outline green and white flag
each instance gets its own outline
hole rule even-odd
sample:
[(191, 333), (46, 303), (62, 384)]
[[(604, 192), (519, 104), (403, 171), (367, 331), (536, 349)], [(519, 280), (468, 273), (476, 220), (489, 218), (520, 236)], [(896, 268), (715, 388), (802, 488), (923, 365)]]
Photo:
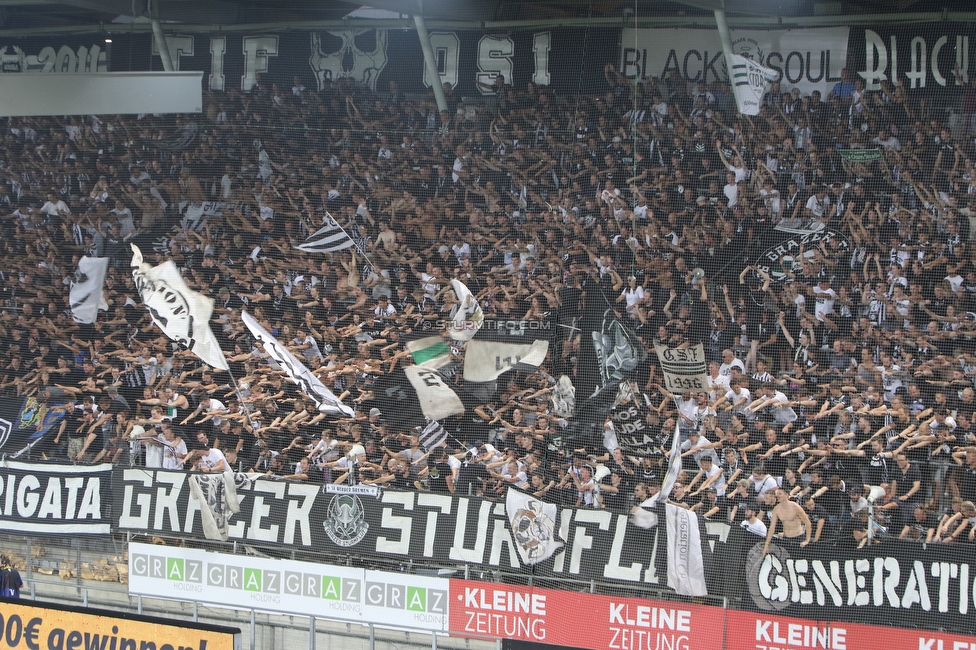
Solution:
[(882, 159), (882, 151), (877, 148), (872, 149), (842, 149), (838, 150), (839, 155), (844, 159), (850, 162), (869, 162)]
[(741, 55), (731, 54), (731, 64), (732, 73), (731, 80), (738, 109), (741, 114), (754, 116), (760, 113), (763, 97), (768, 90), (772, 81), (776, 79), (777, 72)]
[(445, 340), (440, 335), (435, 335), (410, 341), (405, 344), (406, 349), (411, 353), (415, 364), (426, 368), (437, 369), (451, 362), (451, 351)]

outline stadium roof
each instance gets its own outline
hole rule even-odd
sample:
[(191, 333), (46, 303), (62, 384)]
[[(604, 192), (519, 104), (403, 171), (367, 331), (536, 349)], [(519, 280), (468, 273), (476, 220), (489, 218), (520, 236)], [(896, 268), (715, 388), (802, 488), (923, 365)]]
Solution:
[(361, 3), (348, 0), (0, 0), (0, 35), (13, 36), (18, 34), (93, 31), (149, 31), (149, 18), (158, 18), (166, 28), (225, 28), (242, 30), (247, 28), (274, 29), (362, 26), (365, 21), (378, 20), (393, 28), (401, 21), (407, 27), (410, 14), (421, 13), (431, 23), (473, 28), (513, 27), (538, 21), (553, 21), (557, 24), (571, 24), (575, 21), (594, 21), (606, 25), (633, 21), (635, 12), (642, 21), (708, 19), (712, 9), (724, 5), (730, 17), (741, 16), (807, 20), (834, 16), (873, 15), (876, 19), (893, 18), (890, 12), (898, 12), (908, 21), (913, 14), (928, 13), (932, 19), (952, 17), (942, 12), (972, 11), (972, 0), (946, 0), (936, 3), (926, 0), (858, 0), (854, 3), (831, 0), (687, 0), (680, 2), (653, 0), (476, 0), (371, 0), (368, 6), (376, 11), (364, 11)]

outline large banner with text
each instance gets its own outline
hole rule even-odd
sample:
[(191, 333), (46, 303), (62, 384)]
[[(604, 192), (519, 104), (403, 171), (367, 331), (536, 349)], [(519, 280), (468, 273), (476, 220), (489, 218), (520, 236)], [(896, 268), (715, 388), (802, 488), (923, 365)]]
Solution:
[[(567, 507), (558, 508), (553, 530), (562, 545), (561, 550), (539, 564), (525, 564), (516, 548), (521, 544), (531, 544), (534, 530), (514, 529), (504, 503), (481, 498), (407, 491), (381, 490), (367, 486), (331, 486), (261, 479), (242, 481), (236, 490), (237, 511), (208, 514), (226, 522), (227, 538), (258, 546), (321, 553), (342, 554), (445, 565), (469, 564), (535, 574), (640, 584), (666, 589), (666, 532), (662, 525), (646, 529), (631, 524), (625, 512)], [(114, 478), (114, 519), (117, 530), (207, 540), (207, 529), (201, 521), (201, 509), (214, 508), (214, 502), (202, 503), (192, 495), (189, 475), (178, 472), (138, 469), (117, 469)], [(712, 554), (707, 534), (701, 534), (707, 572)], [(226, 496), (215, 503), (226, 503)]]
[(729, 549), (740, 545), (739, 556), (744, 559), (743, 608), (770, 614), (794, 616), (821, 620), (869, 623), (883, 621), (924, 628), (935, 627), (952, 631), (971, 633), (976, 629), (971, 611), (976, 604), (976, 570), (971, 545), (936, 544), (925, 547), (898, 539), (860, 549), (845, 546), (815, 545), (804, 548), (773, 543), (768, 554), (763, 555), (763, 541), (755, 543), (737, 530), (729, 538)]
[[(397, 81), (401, 92), (426, 92), (431, 86), (418, 36), (414, 30), (386, 29), (343, 29), (311, 32), (180, 34), (177, 27), (165, 37), (176, 71), (204, 71), (203, 88), (219, 92), (234, 88), (249, 92), (259, 80), (269, 91), (275, 83), (290, 97), (296, 75), (308, 90), (319, 91), (344, 78), (382, 93), (390, 90), (390, 81)], [(562, 93), (600, 92), (605, 85), (602, 66), (613, 61), (620, 31), (615, 29), (545, 29), (496, 33), (433, 30), (430, 35), (440, 81), (462, 95), (488, 94), (496, 76), (502, 75), (508, 83), (523, 87), (528, 83), (551, 87)], [(0, 41), (0, 72), (74, 72), (163, 70), (158, 46), (151, 34), (114, 34), (111, 43), (105, 43), (102, 35), (83, 37), (49, 37)]]
[[(849, 28), (845, 27), (763, 30), (733, 30), (731, 34), (734, 53), (745, 56), (775, 71), (784, 92), (795, 87), (806, 94), (818, 89), (824, 97), (840, 79), (847, 60)], [(676, 73), (680, 79), (708, 84), (729, 79), (719, 35), (717, 29), (623, 29), (619, 71), (629, 78), (648, 76), (665, 79)]]
[(111, 533), (111, 519), (110, 515), (112, 464), (84, 466), (4, 461), (0, 465), (0, 528), (30, 534), (107, 535)]

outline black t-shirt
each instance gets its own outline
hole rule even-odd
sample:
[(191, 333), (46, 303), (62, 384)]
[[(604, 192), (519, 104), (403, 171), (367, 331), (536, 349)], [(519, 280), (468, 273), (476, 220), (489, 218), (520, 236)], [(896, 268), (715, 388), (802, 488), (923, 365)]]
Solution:
[(812, 532), (815, 532), (817, 524), (820, 520), (827, 520), (829, 515), (829, 514), (826, 508), (820, 504), (816, 503), (812, 511), (805, 508), (804, 509), (810, 519), (813, 530)]
[(965, 500), (976, 501), (976, 469), (967, 467), (964, 471), (960, 480), (959, 489), (960, 487), (960, 496)]
[[(921, 472), (915, 464), (910, 464), (908, 471), (903, 473), (900, 468), (893, 468), (890, 475), (891, 480), (897, 482), (897, 496), (901, 497), (909, 491), (917, 480), (922, 485), (922, 477)], [(908, 501), (913, 501), (921, 499), (924, 494), (924, 486), (912, 496)]]
[(428, 465), (429, 477), (429, 481), (428, 486), (431, 492), (435, 493), (444, 494), (449, 493), (449, 489), (447, 484), (446, 477), (450, 475), (451, 471), (450, 465), (446, 462), (436, 462)]

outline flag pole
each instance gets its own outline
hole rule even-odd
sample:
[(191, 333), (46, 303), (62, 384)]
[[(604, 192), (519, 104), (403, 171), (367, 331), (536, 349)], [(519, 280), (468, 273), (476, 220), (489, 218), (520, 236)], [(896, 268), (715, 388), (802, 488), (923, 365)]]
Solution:
[(241, 389), (228, 364), (228, 368), (227, 372), (230, 377), (232, 385), (240, 403), (241, 409), (243, 409), (252, 433), (256, 435), (256, 429), (251, 414), (251, 410), (245, 402)]
[(346, 236), (351, 242), (352, 240), (354, 246), (357, 250), (367, 262), (371, 268), (375, 271), (375, 267), (373, 263), (365, 252), (360, 246), (356, 239), (352, 238), (342, 226), (337, 219), (335, 219), (327, 210), (325, 214), (326, 214)]
[[(734, 81), (732, 73), (733, 65), (733, 53), (731, 36), (726, 16), (724, 9), (716, 9), (713, 11), (717, 29), (722, 47), (726, 66), (728, 81), (734, 90)], [(736, 103), (737, 111), (741, 116), (738, 101)]]

